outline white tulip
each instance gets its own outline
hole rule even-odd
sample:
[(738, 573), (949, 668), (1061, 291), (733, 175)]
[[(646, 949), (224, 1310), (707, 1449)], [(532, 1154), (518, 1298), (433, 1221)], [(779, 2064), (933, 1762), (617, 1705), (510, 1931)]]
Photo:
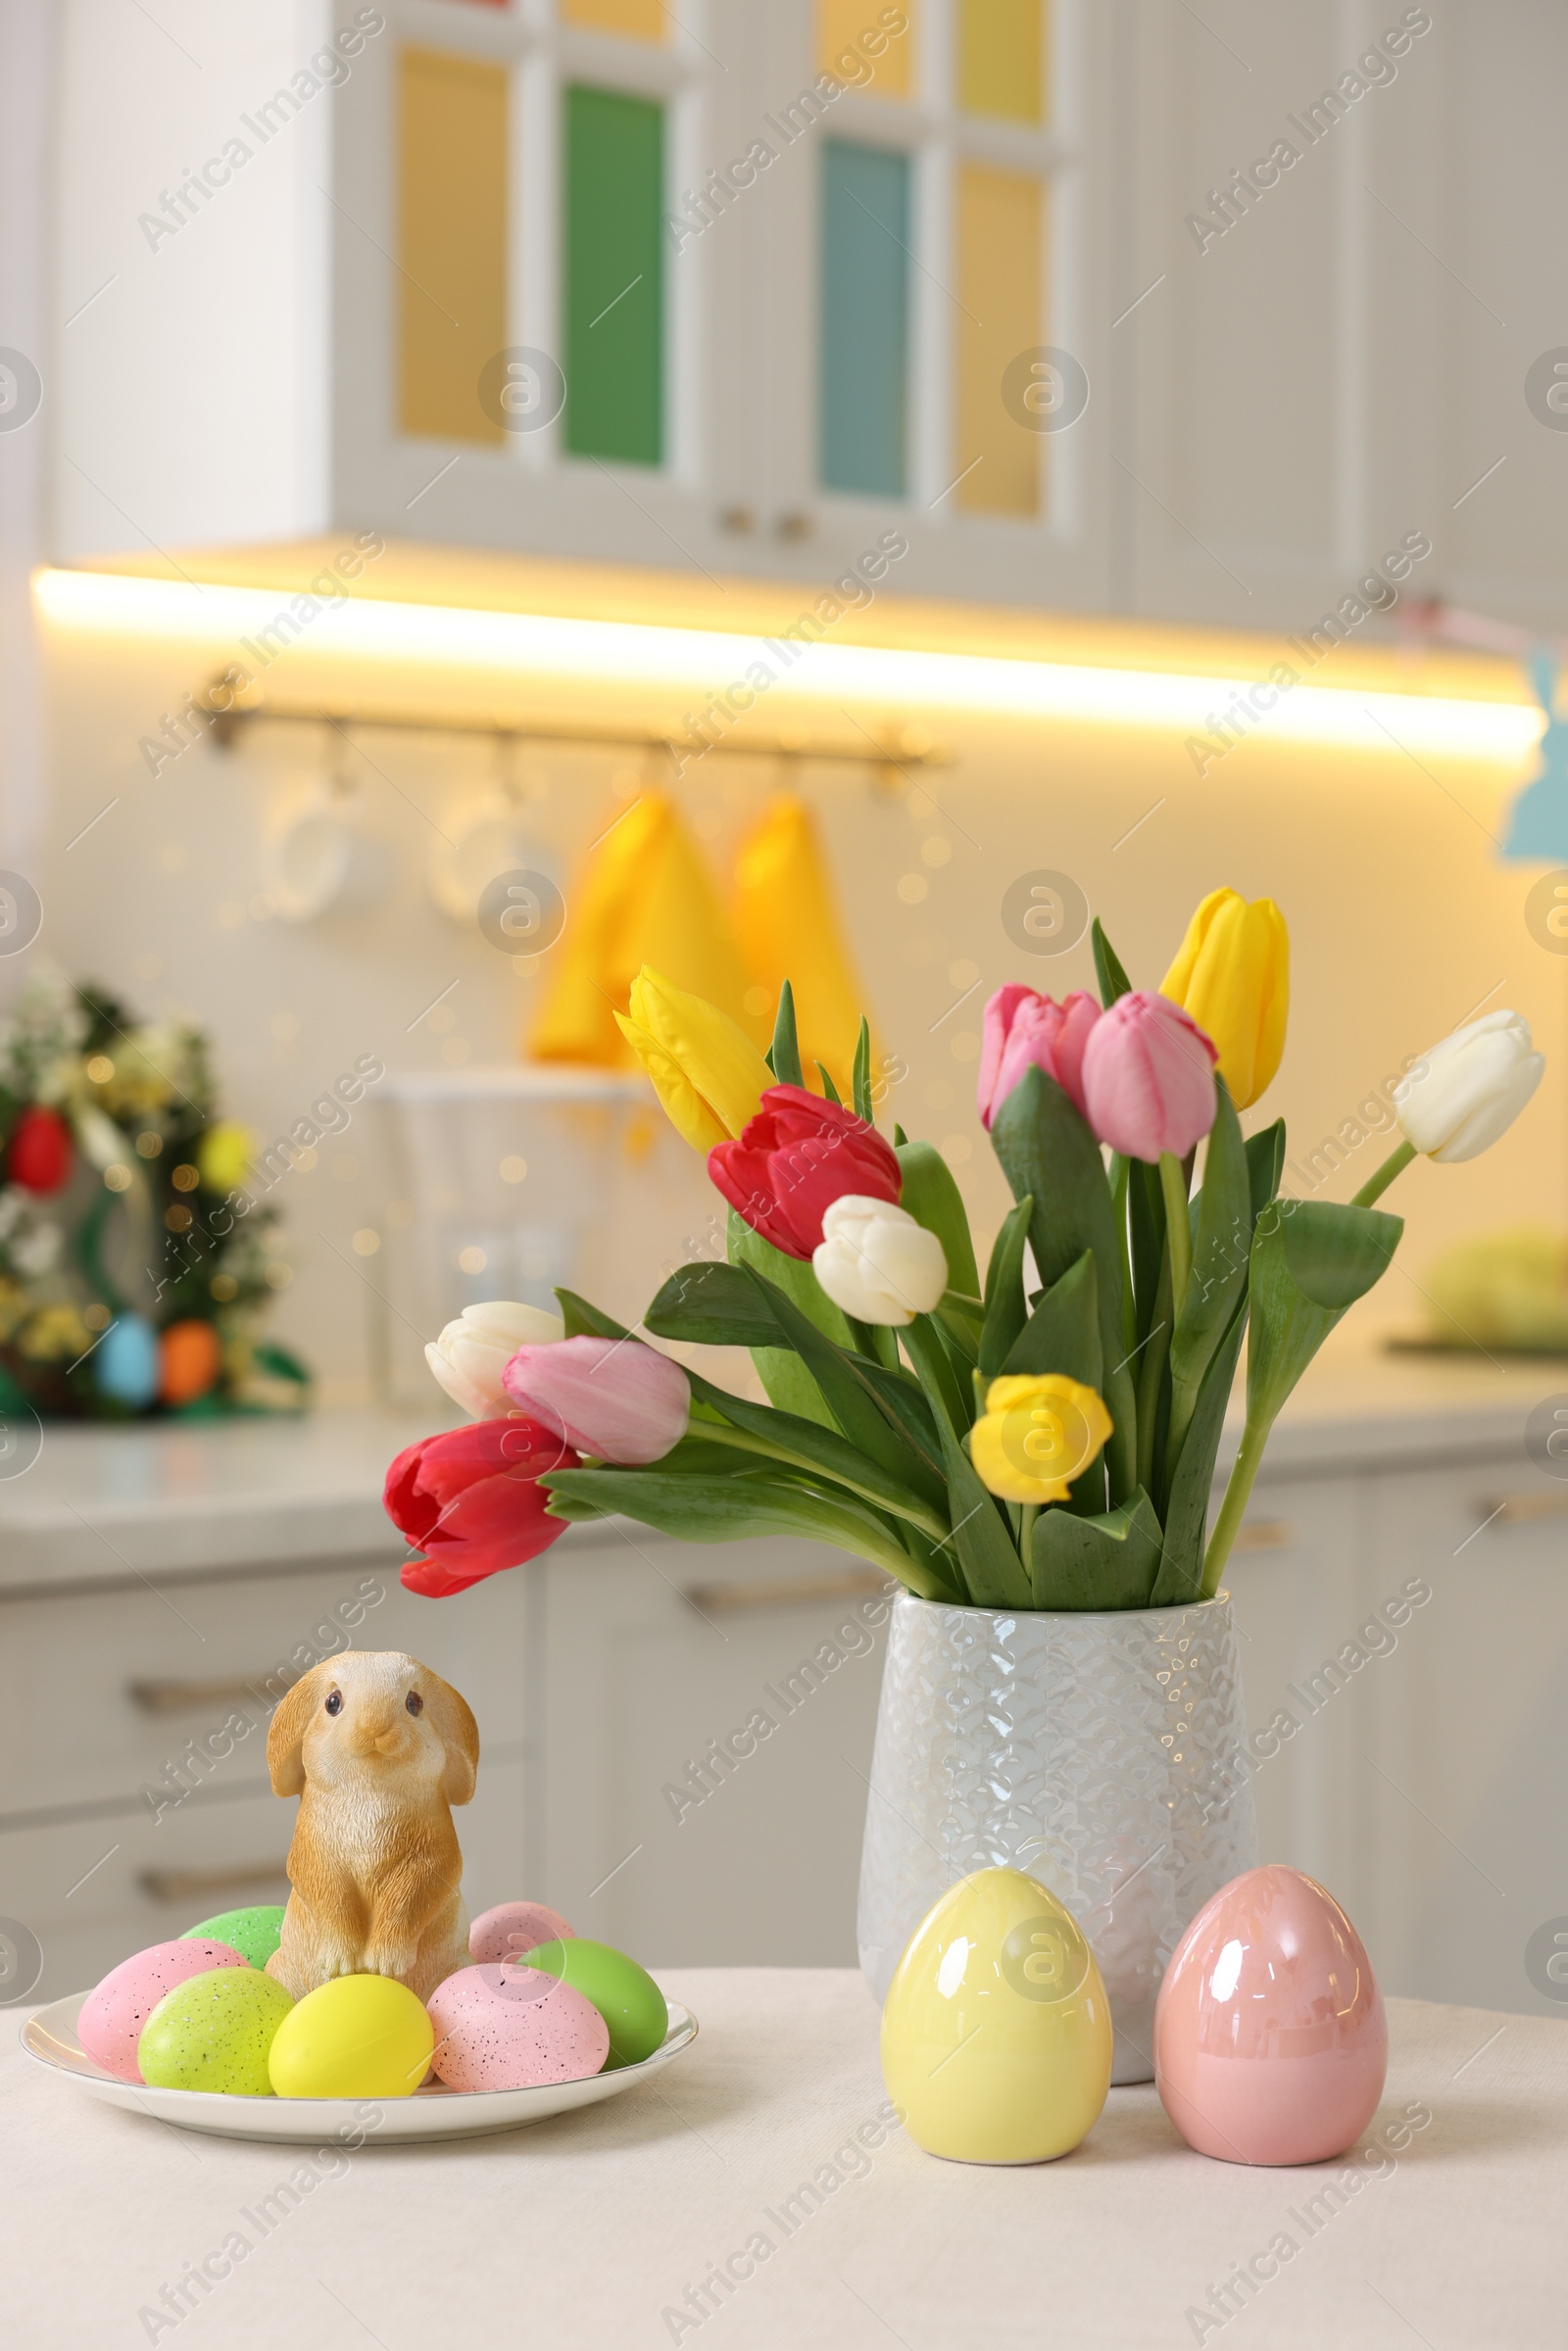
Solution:
[(1497, 1010), (1464, 1026), (1428, 1051), (1409, 1075), (1391, 1089), (1403, 1135), (1416, 1151), (1444, 1163), (1462, 1162), (1482, 1153), (1505, 1132), (1536, 1091), (1544, 1069), (1544, 1057), (1535, 1050), (1528, 1021), (1512, 1010)]
[(846, 1194), (827, 1208), (822, 1220), (824, 1239), (812, 1254), (812, 1268), (823, 1292), (844, 1313), (867, 1324), (900, 1327), (936, 1307), (948, 1286), (948, 1266), (940, 1241), (902, 1208), (882, 1200)]
[(564, 1325), (560, 1315), (519, 1302), (490, 1301), (466, 1308), (462, 1316), (446, 1325), (436, 1343), (427, 1344), (424, 1352), (431, 1372), (448, 1395), (475, 1419), (504, 1417), (514, 1409), (501, 1383), (502, 1370), (520, 1346), (556, 1343), (564, 1337)]

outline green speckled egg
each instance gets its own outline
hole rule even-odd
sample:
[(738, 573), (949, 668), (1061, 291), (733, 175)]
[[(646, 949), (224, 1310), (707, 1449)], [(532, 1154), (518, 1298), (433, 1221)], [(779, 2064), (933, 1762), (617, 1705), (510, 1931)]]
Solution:
[(185, 1931), (179, 1939), (208, 1939), (221, 1941), (240, 1953), (254, 1969), (263, 1970), (279, 1945), (284, 1910), (282, 1906), (264, 1905), (235, 1909), (216, 1919), (202, 1922)]
[(584, 1995), (604, 2019), (612, 2038), (604, 2072), (641, 2063), (661, 2046), (668, 2031), (668, 2008), (660, 1987), (635, 1960), (609, 1945), (584, 1937), (541, 1943), (523, 1955), (525, 1965), (550, 1975)]
[(151, 2086), (257, 2096), (270, 2095), (269, 2061), (272, 2038), (294, 2004), (285, 1988), (258, 1970), (231, 1968), (209, 1971), (180, 1984), (155, 2006), (141, 2033), (136, 2052), (143, 2079)]

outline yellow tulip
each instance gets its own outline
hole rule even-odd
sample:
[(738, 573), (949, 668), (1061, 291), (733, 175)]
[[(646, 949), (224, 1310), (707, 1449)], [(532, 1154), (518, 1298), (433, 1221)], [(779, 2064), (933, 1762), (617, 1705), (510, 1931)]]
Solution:
[(1184, 1008), (1212, 1041), (1218, 1052), (1218, 1069), (1239, 1111), (1260, 1098), (1278, 1070), (1284, 1050), (1289, 999), (1289, 933), (1277, 905), (1267, 898), (1250, 904), (1226, 887), (1208, 894), (1195, 912), (1182, 945), (1161, 985), (1160, 994)]
[(629, 1016), (616, 1012), (616, 1023), (648, 1074), (670, 1120), (686, 1141), (705, 1153), (722, 1140), (737, 1138), (758, 1109), (761, 1093), (775, 1081), (765, 1059), (737, 1024), (718, 1007), (672, 985), (645, 964), (631, 987)]
[(197, 1141), (196, 1163), (203, 1186), (211, 1193), (223, 1196), (243, 1186), (253, 1156), (255, 1137), (249, 1128), (236, 1121), (222, 1120), (207, 1128)]
[(1039, 1504), (1067, 1499), (1071, 1481), (1087, 1467), (1112, 1433), (1112, 1422), (1098, 1392), (1064, 1375), (1004, 1375), (989, 1383), (984, 1413), (971, 1431), (970, 1449), (973, 1466), (989, 1492), (1011, 1502)]

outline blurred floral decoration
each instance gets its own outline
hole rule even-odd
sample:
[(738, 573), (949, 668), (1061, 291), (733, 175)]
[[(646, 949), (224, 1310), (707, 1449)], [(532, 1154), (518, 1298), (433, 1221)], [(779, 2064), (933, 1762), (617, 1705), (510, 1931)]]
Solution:
[(191, 1414), (298, 1407), (308, 1396), (309, 1374), (287, 1350), (259, 1338), (263, 1309), (290, 1276), (275, 1245), (275, 1210), (235, 1211), (252, 1150), (250, 1131), (220, 1116), (207, 1040), (199, 1027), (178, 1020), (143, 1023), (106, 992), (43, 970), (30, 977), (0, 1028), (0, 1412), (28, 1404), (40, 1413), (122, 1419), (160, 1409)]

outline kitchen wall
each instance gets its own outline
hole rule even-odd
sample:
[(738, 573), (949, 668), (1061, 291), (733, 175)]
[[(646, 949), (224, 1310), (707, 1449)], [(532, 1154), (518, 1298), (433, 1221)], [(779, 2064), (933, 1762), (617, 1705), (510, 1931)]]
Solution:
[[(972, 1104), (981, 1005), (1002, 980), (1021, 977), (1055, 994), (1094, 983), (1088, 939), (1057, 958), (1022, 955), (1003, 931), (1001, 902), (1016, 875), (1045, 866), (1076, 878), (1138, 983), (1157, 984), (1195, 902), (1216, 883), (1278, 899), (1293, 928), (1295, 1002), (1285, 1069), (1247, 1124), (1286, 1115), (1294, 1155), (1338, 1133), (1402, 1061), (1482, 1006), (1523, 1010), (1551, 1063), (1537, 1104), (1497, 1149), (1465, 1168), (1415, 1167), (1392, 1198), (1409, 1220), (1408, 1244), (1368, 1312), (1406, 1326), (1420, 1316), (1422, 1275), (1434, 1252), (1462, 1233), (1527, 1217), (1560, 1221), (1565, 1179), (1565, 967), (1531, 935), (1523, 909), (1536, 872), (1500, 863), (1495, 843), (1517, 775), (1476, 762), (1277, 744), (1259, 731), (1198, 779), (1182, 740), (1144, 728), (1031, 724), (978, 716), (947, 730), (954, 762), (906, 789), (880, 790), (859, 767), (807, 767), (803, 787), (819, 813), (881, 1051), (906, 1066), (884, 1112), (942, 1144), (988, 1237), (1005, 1198)], [(213, 1029), (230, 1109), (270, 1138), (360, 1053), (404, 1072), (494, 1063), (513, 1057), (545, 984), (436, 910), (424, 875), (442, 817), (495, 777), (496, 752), (486, 740), (376, 733), (325, 754), (305, 729), (259, 731), (234, 753), (203, 740), (151, 777), (137, 740), (208, 673), (189, 647), (46, 628), (50, 793), (39, 875), (46, 918), (38, 947), (73, 974), (100, 979), (147, 1013), (189, 1012)], [(366, 1394), (368, 1330), (391, 1258), (356, 1252), (356, 1233), (396, 1248), (373, 1103), (278, 1188), (293, 1273), (275, 1326), (318, 1366), (328, 1398)], [(341, 761), (392, 875), (380, 904), (299, 926), (276, 920), (265, 899), (264, 833), (278, 804), (325, 756)], [(630, 1316), (701, 1235), (713, 1202), (694, 1157), (654, 1118), (616, 1150), (601, 1252), (581, 1273), (606, 1305)], [(569, 882), (585, 847), (650, 777), (636, 755), (538, 751), (518, 766), (539, 860)], [(770, 759), (712, 757), (675, 787), (693, 828), (720, 869), (779, 776)], [(1375, 1135), (1318, 1194), (1347, 1199), (1384, 1152)]]

